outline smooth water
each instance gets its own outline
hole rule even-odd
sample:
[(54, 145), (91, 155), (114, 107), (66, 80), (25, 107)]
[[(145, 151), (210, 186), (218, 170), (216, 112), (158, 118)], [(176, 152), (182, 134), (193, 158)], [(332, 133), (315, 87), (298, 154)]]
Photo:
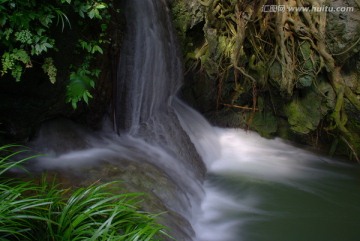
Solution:
[[(211, 126), (201, 115), (177, 98), (176, 94), (182, 82), (182, 66), (165, 0), (127, 0), (124, 7), (127, 11), (127, 33), (121, 53), (117, 88), (115, 130), (110, 128), (107, 120), (102, 131), (96, 132), (82, 128), (65, 120), (51, 122), (43, 126), (31, 144), (35, 149), (47, 154), (32, 164), (32, 170), (57, 170), (61, 175), (68, 174), (67, 181), (81, 185), (97, 181), (124, 180), (124, 185), (131, 191), (144, 191), (152, 197), (145, 202), (150, 211), (166, 211), (164, 223), (170, 226), (172, 234), (181, 241), (360, 241), (359, 231), (360, 225), (360, 171), (358, 166), (345, 165), (294, 147), (280, 140), (267, 140), (251, 132), (233, 129), (222, 129)], [(204, 173), (207, 168), (205, 180)]]
[(359, 240), (360, 216), (360, 167), (353, 165), (347, 165), (310, 153), (287, 144), (280, 140), (266, 140), (254, 133), (233, 129), (225, 129), (213, 128), (213, 132), (217, 135), (220, 148), (218, 159), (209, 163), (209, 168), (205, 186), (205, 197), (202, 204), (203, 213), (199, 218), (195, 226), (198, 241), (307, 241), (311, 240), (342, 241), (354, 241)]
[(255, 133), (238, 129), (226, 129), (213, 127), (199, 114), (181, 102), (175, 102), (178, 116), (183, 127), (189, 135), (206, 164), (208, 171), (204, 186), (205, 190), (205, 196), (201, 206), (202, 213), (198, 217), (194, 225), (197, 241), (305, 241), (313, 240), (341, 241), (354, 241), (359, 240), (360, 216), (360, 167), (356, 165), (345, 164), (295, 147), (279, 139), (269, 140), (261, 137)]

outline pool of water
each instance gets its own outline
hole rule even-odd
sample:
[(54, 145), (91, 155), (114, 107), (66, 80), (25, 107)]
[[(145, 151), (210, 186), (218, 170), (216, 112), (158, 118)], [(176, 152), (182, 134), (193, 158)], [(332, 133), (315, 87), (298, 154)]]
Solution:
[(239, 130), (214, 128), (217, 137), (220, 152), (217, 159), (208, 163), (208, 172), (205, 184), (205, 197), (201, 207), (202, 213), (195, 225), (198, 241), (307, 241), (312, 240), (341, 241), (354, 241), (359, 240), (360, 216), (360, 168), (356, 165), (350, 165), (326, 158), (292, 146), (278, 139), (274, 140), (267, 140), (254, 133)]

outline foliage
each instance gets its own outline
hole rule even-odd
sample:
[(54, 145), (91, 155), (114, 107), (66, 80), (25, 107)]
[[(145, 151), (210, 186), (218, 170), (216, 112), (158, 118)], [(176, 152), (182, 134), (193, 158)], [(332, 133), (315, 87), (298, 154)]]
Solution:
[(167, 235), (164, 231), (164, 227), (156, 223), (153, 215), (140, 211), (138, 206), (140, 194), (118, 194), (110, 188), (113, 183), (101, 184), (75, 190), (71, 193), (67, 190), (60, 189), (53, 184), (48, 184), (44, 179), (40, 185), (19, 180), (9, 180), (4, 177), (5, 172), (27, 160), (28, 158), (13, 162), (14, 158), (23, 151), (12, 153), (11, 149), (20, 147), (8, 145), (0, 148), (0, 240), (49, 240), (64, 241), (87, 240), (120, 240), (143, 241), (160, 240), (161, 235)]
[(88, 58), (85, 58), (84, 62), (76, 71), (72, 71), (70, 75), (70, 82), (67, 88), (67, 96), (66, 101), (72, 104), (73, 108), (76, 109), (78, 101), (84, 100), (86, 104), (88, 104), (89, 98), (93, 98), (89, 90), (95, 87), (95, 83), (93, 79), (98, 77), (100, 73), (100, 69), (94, 69), (90, 72), (89, 67), (92, 58), (88, 56)]
[[(106, 31), (109, 15), (107, 10), (108, 6), (103, 0), (92, 0), (88, 1), (74, 0), (54, 0), (50, 1), (40, 0), (0, 0), (0, 45), (1, 65), (0, 70), (1, 76), (9, 74), (17, 81), (21, 80), (26, 69), (32, 68), (34, 63), (42, 63), (42, 68), (49, 78), (50, 82), (54, 84), (56, 82), (57, 74), (56, 60), (52, 58), (52, 51), (57, 51), (60, 43), (56, 38), (56, 32), (62, 31), (66, 28), (70, 29), (76, 24), (83, 28), (85, 20), (87, 24), (97, 24), (101, 26), (98, 35), (92, 39), (86, 39), (78, 33), (72, 33), (77, 36), (78, 46), (78, 54), (85, 55), (85, 59), (103, 53), (102, 46), (107, 43), (105, 31)], [(74, 103), (83, 100), (87, 103), (91, 95), (89, 94), (79, 96), (68, 93), (68, 97), (75, 97), (69, 102)], [(71, 77), (74, 73), (70, 73), (69, 84), (67, 90), (71, 92), (71, 88), (78, 85), (71, 84), (74, 81), (78, 81)], [(81, 63), (73, 67), (73, 72), (79, 72), (81, 68), (83, 71), (85, 66)], [(86, 72), (93, 72), (88, 63)], [(72, 24), (70, 21), (70, 15), (75, 16)], [(98, 74), (87, 74), (93, 78), (98, 76)], [(88, 87), (84, 93), (89, 91), (91, 87)], [(74, 109), (77, 104), (73, 104)], [(95, 83), (93, 79), (91, 83)]]
[(52, 58), (45, 58), (44, 63), (42, 66), (42, 67), (44, 71), (49, 77), (50, 82), (53, 84), (56, 82), (57, 69), (54, 64)]

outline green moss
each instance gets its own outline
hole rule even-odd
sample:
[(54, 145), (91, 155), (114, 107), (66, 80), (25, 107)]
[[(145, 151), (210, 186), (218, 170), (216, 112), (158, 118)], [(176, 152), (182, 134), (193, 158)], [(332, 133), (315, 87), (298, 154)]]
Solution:
[(318, 95), (313, 92), (303, 98), (299, 98), (295, 99), (288, 104), (285, 108), (285, 112), (288, 118), (288, 121), (291, 126), (291, 129), (297, 133), (306, 134), (313, 130), (315, 130), (322, 116), (320, 111), (321, 105), (321, 100)]
[(302, 134), (307, 134), (311, 131), (316, 129), (321, 119), (326, 115), (334, 108), (335, 104), (335, 94), (330, 84), (326, 83), (325, 81), (319, 80), (316, 85), (307, 90), (302, 90), (301, 97), (294, 98), (291, 102), (286, 105), (284, 109), (285, 114), (288, 118), (288, 121), (291, 126), (291, 128), (294, 132)]
[(303, 134), (306, 134), (313, 130), (315, 130), (320, 120), (319, 109), (318, 111), (318, 106), (313, 107), (303, 103), (301, 101), (295, 100), (290, 103), (290, 104), (286, 106), (285, 110), (286, 114), (288, 117), (288, 121), (290, 124), (293, 131)]
[(278, 128), (277, 121), (275, 117), (271, 112), (267, 112), (263, 113), (258, 112), (254, 114), (253, 122), (252, 120), (251, 127), (253, 128), (262, 136), (266, 137), (270, 137), (276, 132)]
[(183, 39), (185, 38), (187, 29), (190, 27), (192, 18), (191, 15), (191, 14), (188, 10), (184, 2), (182, 1), (177, 1), (173, 4), (172, 9), (172, 13), (174, 21), (174, 24), (179, 36)]

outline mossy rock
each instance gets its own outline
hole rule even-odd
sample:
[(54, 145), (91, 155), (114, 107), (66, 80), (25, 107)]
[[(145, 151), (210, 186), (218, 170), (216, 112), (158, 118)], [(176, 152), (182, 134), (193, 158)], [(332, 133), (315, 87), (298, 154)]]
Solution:
[(184, 40), (186, 36), (186, 32), (200, 22), (204, 20), (205, 10), (205, 8), (197, 1), (195, 1), (173, 0), (170, 5), (171, 9), (171, 13), (175, 27), (181, 39)]
[(270, 112), (260, 113), (261, 112), (256, 112), (251, 123), (251, 127), (257, 131), (261, 136), (266, 137), (270, 137), (274, 134), (275, 134), (278, 128), (277, 120), (274, 115)]
[(320, 121), (334, 106), (335, 94), (331, 87), (328, 83), (324, 82), (320, 82), (317, 86), (307, 91), (303, 91), (303, 96), (295, 98), (289, 103), (284, 107), (285, 114), (288, 118), (288, 121), (291, 126), (291, 128), (294, 132), (302, 134), (307, 134), (312, 131), (316, 129)]
[(320, 107), (316, 101), (314, 106), (310, 98), (303, 100), (293, 100), (290, 104), (286, 106), (285, 111), (288, 117), (289, 122), (293, 131), (303, 134), (307, 134), (311, 131), (316, 129), (321, 117), (319, 109)]

